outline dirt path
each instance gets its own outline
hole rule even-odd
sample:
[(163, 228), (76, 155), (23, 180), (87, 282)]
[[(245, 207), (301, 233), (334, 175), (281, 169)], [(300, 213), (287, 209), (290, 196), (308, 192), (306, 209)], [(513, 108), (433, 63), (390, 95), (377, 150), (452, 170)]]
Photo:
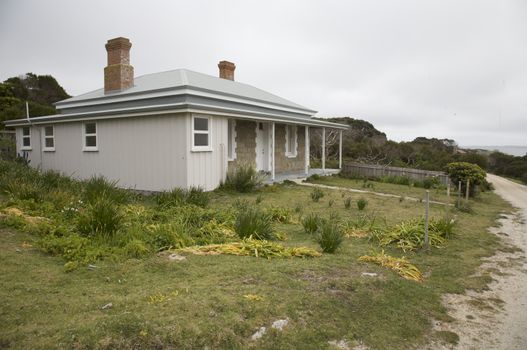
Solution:
[(516, 247), (522, 249), (505, 249), (508, 251), (498, 251), (496, 255), (486, 260), (480, 268), (480, 273), (490, 273), (495, 280), (490, 286), (490, 290), (479, 293), (469, 291), (463, 295), (451, 294), (444, 297), (444, 303), (455, 321), (447, 323), (436, 322), (434, 326), (437, 330), (454, 332), (459, 335), (459, 343), (455, 346), (446, 346), (432, 343), (426, 349), (491, 349), (502, 350), (527, 349), (527, 267), (525, 255), (527, 251), (527, 187), (494, 175), (488, 175), (488, 180), (493, 183), (496, 193), (506, 200), (512, 203), (518, 210), (514, 215), (505, 215), (500, 219), (501, 227), (491, 228), (491, 232), (497, 234), (511, 247)]

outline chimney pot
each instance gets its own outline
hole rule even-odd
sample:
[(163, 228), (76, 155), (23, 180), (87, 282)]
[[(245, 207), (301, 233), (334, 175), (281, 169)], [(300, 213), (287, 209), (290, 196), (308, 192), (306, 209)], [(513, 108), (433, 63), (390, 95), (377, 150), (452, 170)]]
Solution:
[(107, 67), (105, 67), (104, 72), (105, 93), (113, 91), (118, 91), (127, 89), (133, 86), (134, 80), (134, 73), (133, 66), (130, 65), (130, 60), (129, 53), (132, 45), (128, 38), (120, 37), (108, 40), (105, 46), (107, 51)]
[(227, 61), (223, 60), (225, 61), (220, 61), (218, 65), (219, 69), (219, 77), (225, 79), (231, 80), (234, 81), (234, 71), (236, 67), (234, 63)]

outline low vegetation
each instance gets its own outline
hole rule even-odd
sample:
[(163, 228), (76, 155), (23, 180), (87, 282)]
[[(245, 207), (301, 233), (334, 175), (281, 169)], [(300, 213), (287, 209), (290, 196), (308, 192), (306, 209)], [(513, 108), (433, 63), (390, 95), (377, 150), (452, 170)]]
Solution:
[[(198, 189), (186, 191), (179, 189), (149, 197), (118, 189), (111, 181), (99, 178), (81, 182), (53, 173), (39, 173), (21, 164), (0, 162), (0, 236), (2, 288), (0, 347), (25, 348), (249, 348), (326, 348), (330, 341), (348, 340), (350, 344), (363, 343), (374, 349), (403, 349), (419, 347), (429, 338), (439, 336), (430, 326), (430, 319), (449, 321), (441, 301), (441, 293), (460, 293), (467, 288), (482, 289), (491, 279), (474, 274), (483, 257), (491, 255), (500, 245), (497, 238), (486, 231), (499, 213), (510, 207), (489, 191), (470, 201), (472, 213), (451, 209), (448, 215), (456, 221), (455, 226), (439, 229), (445, 237), (440, 249), (432, 249), (426, 254), (420, 253), (421, 225), (418, 219), (425, 212), (422, 202), (398, 199), (417, 194), (418, 188), (372, 181), (373, 188), (390, 188), (397, 197), (391, 198), (326, 189), (318, 202), (311, 200), (312, 188), (291, 184), (260, 186), (248, 193), (222, 189), (208, 194)], [(282, 332), (273, 329), (259, 340), (250, 340), (255, 331), (280, 319), (288, 319), (289, 323)], [(430, 216), (435, 224), (447, 214), (443, 205), (430, 204)], [(363, 186), (354, 180), (331, 177), (315, 181), (338, 181), (340, 187)], [(368, 204), (361, 210), (355, 205), (362, 197)]]
[(251, 164), (240, 164), (235, 170), (231, 171), (227, 174), (226, 180), (222, 187), (229, 190), (233, 190), (242, 193), (247, 193), (253, 191), (261, 185), (263, 181), (262, 177)]

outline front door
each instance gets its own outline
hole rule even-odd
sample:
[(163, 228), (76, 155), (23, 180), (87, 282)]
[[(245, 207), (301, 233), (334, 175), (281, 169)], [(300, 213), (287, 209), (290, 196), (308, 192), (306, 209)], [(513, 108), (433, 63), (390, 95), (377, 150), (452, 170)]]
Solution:
[(266, 172), (270, 171), (269, 150), (270, 145), (269, 138), (269, 129), (270, 131), (269, 123), (257, 122), (256, 129), (256, 170)]

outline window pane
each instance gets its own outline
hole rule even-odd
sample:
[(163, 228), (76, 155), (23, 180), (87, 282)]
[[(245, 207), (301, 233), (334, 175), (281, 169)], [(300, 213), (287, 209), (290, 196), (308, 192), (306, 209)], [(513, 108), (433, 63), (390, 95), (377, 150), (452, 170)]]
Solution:
[(194, 130), (207, 131), (208, 129), (208, 119), (206, 118), (194, 118)]
[(89, 123), (85, 124), (85, 133), (88, 134), (95, 134), (96, 132), (96, 124), (94, 123)]
[(209, 135), (207, 134), (194, 134), (194, 146), (207, 146), (209, 145), (208, 138)]
[(24, 137), (25, 136), (29, 136), (30, 134), (30, 128), (28, 127), (24, 127), (22, 128), (23, 132)]
[(45, 129), (45, 136), (53, 136), (54, 133), (53, 126), (46, 126)]
[(30, 146), (30, 138), (28, 137), (24, 137), (23, 140), (23, 146), (28, 147)]
[(55, 139), (47, 137), (49, 138), (45, 138), (45, 147), (48, 148), (53, 148), (54, 146), (54, 140)]
[(97, 145), (96, 136), (86, 136), (85, 139), (86, 143), (85, 144), (86, 147), (96, 147)]

